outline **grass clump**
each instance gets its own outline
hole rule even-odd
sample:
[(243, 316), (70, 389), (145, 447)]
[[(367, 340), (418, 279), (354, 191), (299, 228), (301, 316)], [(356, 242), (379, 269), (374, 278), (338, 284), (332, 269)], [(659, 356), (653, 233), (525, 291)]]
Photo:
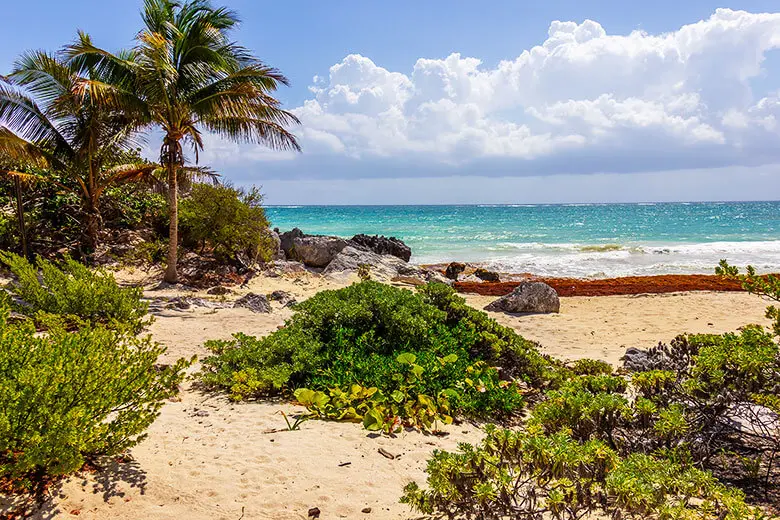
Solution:
[(59, 262), (53, 262), (39, 256), (34, 264), (22, 257), (11, 253), (0, 251), (0, 262), (6, 265), (15, 277), (8, 287), (9, 291), (20, 300), (14, 310), (33, 317), (39, 324), (55, 319), (63, 321), (69, 326), (94, 325), (98, 324), (114, 328), (127, 328), (138, 333), (148, 322), (146, 315), (149, 305), (141, 300), (142, 288), (120, 287), (111, 273), (101, 269), (92, 269), (68, 257)]
[(56, 326), (44, 334), (38, 334), (30, 322), (13, 325), (8, 323), (9, 305), (0, 301), (0, 488), (14, 491), (35, 490), (51, 479), (74, 472), (95, 457), (120, 453), (141, 440), (146, 429), (157, 416), (164, 400), (176, 394), (189, 362), (180, 360), (172, 366), (160, 367), (154, 364), (164, 348), (147, 339), (138, 338), (127, 329), (115, 330), (99, 325), (86, 325), (73, 333)]
[(524, 402), (520, 383), (544, 385), (553, 364), (536, 350), (535, 345), (477, 311), (473, 311), (446, 285), (429, 285), (417, 293), (371, 281), (364, 281), (343, 289), (322, 292), (295, 307), (296, 313), (283, 328), (262, 339), (239, 334), (229, 341), (213, 341), (206, 343), (215, 355), (206, 359), (201, 377), (207, 385), (229, 390), (234, 399), (252, 398), (305, 388), (314, 394), (296, 394), (319, 416), (338, 419), (364, 420), (369, 411), (375, 419), (370, 428), (391, 431), (403, 424), (427, 428), (437, 421), (447, 422), (453, 413), (477, 417), (506, 417), (518, 411)]

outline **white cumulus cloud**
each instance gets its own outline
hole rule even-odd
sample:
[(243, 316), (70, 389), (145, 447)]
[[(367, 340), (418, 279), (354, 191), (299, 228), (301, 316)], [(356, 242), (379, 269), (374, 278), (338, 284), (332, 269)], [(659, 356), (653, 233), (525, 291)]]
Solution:
[[(754, 81), (767, 75), (761, 66), (768, 52), (780, 46), (780, 13), (758, 14), (719, 8), (710, 18), (662, 35), (636, 31), (626, 35), (610, 35), (597, 21), (552, 21), (546, 41), (492, 67), (484, 67), (480, 59), (454, 54), (442, 59), (420, 58), (406, 71), (390, 71), (368, 57), (353, 53), (331, 67), (327, 76), (315, 77), (310, 98), (293, 110), (304, 122), (299, 132), (304, 151), (303, 162), (317, 156), (346, 162), (380, 164), (399, 160), (437, 166), (443, 172), (483, 173), (493, 165), (500, 164), (502, 174), (527, 172), (566, 173), (585, 171), (628, 171), (780, 163), (779, 128), (780, 92), (757, 91)], [(220, 150), (230, 155), (236, 150)]]

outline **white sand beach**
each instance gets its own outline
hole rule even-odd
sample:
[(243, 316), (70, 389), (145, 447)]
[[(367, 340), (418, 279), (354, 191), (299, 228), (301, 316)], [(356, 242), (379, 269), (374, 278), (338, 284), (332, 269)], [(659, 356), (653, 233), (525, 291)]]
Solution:
[[(454, 449), (459, 442), (478, 442), (482, 435), (478, 426), (465, 423), (447, 427), (443, 437), (408, 431), (393, 438), (371, 434), (357, 424), (309, 420), (297, 431), (277, 431), (286, 425), (279, 412), (294, 413), (304, 410), (285, 402), (271, 401), (233, 403), (224, 396), (201, 392), (189, 380), (176, 401), (167, 403), (143, 442), (131, 450), (131, 459), (113, 464), (110, 472), (85, 473), (67, 480), (36, 518), (70, 518), (110, 520), (160, 519), (225, 520), (254, 519), (306, 519), (309, 508), (318, 507), (323, 519), (342, 518), (400, 519), (418, 517), (398, 501), (404, 485), (411, 480), (423, 481), (426, 461), (434, 449)], [(745, 293), (701, 293), (654, 295), (562, 298), (560, 314), (527, 316), (493, 315), (502, 323), (512, 327), (526, 337), (540, 342), (545, 352), (562, 359), (593, 357), (616, 364), (627, 346), (649, 347), (683, 332), (725, 332), (749, 322), (762, 323), (766, 302)], [(261, 336), (278, 328), (292, 312), (275, 303), (271, 314), (257, 314), (245, 309), (214, 309), (164, 310), (149, 329), (154, 339), (169, 347), (163, 363), (184, 356), (207, 356), (204, 340), (228, 337), (237, 331)], [(309, 274), (291, 278), (256, 277), (242, 292), (268, 293), (279, 288), (288, 291), (301, 300), (319, 291), (344, 285)], [(467, 295), (467, 301), (479, 309), (491, 301), (491, 297)], [(146, 291), (149, 297), (172, 296), (180, 293), (169, 291)], [(391, 460), (377, 451), (381, 448), (397, 457)], [(143, 272), (123, 276), (138, 281)]]

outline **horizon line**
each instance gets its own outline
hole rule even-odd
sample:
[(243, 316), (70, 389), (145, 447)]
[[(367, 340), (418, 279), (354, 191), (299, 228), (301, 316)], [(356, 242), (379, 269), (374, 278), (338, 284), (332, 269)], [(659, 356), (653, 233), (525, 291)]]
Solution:
[(514, 203), (510, 202), (502, 203), (409, 203), (349, 204), (327, 204), (285, 203), (264, 205), (265, 208), (324, 207), (433, 207), (458, 206), (462, 207), (535, 206), (600, 205), (624, 205), (655, 204), (721, 204), (744, 203), (780, 203), (780, 200), (723, 200), (689, 201), (644, 201), (622, 202), (562, 202)]

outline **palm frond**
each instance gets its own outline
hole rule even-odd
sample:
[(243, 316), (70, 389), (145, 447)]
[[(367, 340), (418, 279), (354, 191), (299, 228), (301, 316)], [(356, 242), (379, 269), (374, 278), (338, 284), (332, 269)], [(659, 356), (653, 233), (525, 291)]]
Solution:
[(0, 124), (13, 132), (22, 139), (50, 148), (65, 156), (73, 156), (74, 152), (67, 140), (56, 126), (38, 106), (32, 98), (8, 85), (0, 84)]

